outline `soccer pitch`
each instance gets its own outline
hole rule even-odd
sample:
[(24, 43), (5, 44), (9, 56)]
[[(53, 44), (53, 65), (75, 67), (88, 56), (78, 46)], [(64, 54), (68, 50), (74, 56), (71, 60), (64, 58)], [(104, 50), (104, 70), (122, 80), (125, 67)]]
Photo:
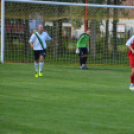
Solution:
[(89, 70), (80, 70), (78, 65), (45, 65), (44, 68), (43, 77), (35, 78), (34, 75), (34, 68), (33, 64), (0, 64), (0, 134), (134, 134), (134, 128), (133, 126), (134, 122), (134, 93), (128, 89), (129, 85), (129, 79), (130, 71), (129, 67), (103, 66), (93, 66), (89, 65)]

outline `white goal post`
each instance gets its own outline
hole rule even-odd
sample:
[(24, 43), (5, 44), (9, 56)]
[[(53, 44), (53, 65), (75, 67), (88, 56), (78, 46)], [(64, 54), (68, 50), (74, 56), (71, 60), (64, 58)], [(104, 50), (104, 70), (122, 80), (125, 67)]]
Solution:
[(5, 44), (4, 46), (5, 42), (5, 2), (15, 2), (24, 3), (39, 4), (54, 5), (70, 6), (76, 6), (91, 7), (95, 7), (110, 8), (117, 8), (122, 9), (120, 8), (127, 9), (134, 9), (134, 6), (121, 6), (117, 5), (119, 6), (115, 5), (117, 6), (113, 5), (106, 5), (90, 4), (75, 3), (67, 2), (59, 2), (45, 1), (41, 1), (25, 0), (1, 0), (1, 63), (4, 63), (4, 48)]

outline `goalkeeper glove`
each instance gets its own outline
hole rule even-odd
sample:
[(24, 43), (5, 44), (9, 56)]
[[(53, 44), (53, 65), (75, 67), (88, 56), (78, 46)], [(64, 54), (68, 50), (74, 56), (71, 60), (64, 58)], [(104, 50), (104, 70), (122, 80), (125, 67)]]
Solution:
[(87, 49), (89, 53), (89, 46), (87, 46)]
[(76, 54), (80, 54), (80, 52), (79, 48), (76, 48)]

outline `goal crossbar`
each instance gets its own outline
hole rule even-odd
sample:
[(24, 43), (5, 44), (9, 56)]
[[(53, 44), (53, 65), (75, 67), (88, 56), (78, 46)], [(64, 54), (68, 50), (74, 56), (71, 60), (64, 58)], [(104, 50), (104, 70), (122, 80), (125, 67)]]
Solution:
[(70, 6), (76, 6), (91, 7), (96, 7), (111, 8), (123, 8), (130, 9), (134, 9), (134, 6), (129, 6), (115, 5), (106, 5), (96, 4), (92, 4), (78, 3), (64, 2), (60, 2), (46, 1), (40, 1), (26, 0), (3, 0), (1, 1), (10, 2), (14, 2), (25, 3), (40, 4), (44, 4), (55, 5)]

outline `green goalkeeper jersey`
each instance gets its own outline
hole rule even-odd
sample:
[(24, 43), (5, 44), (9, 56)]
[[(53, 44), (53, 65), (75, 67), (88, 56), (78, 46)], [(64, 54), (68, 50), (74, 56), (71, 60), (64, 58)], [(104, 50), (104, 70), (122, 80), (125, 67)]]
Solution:
[(82, 34), (81, 35), (79, 39), (78, 39), (76, 47), (79, 48), (84, 48), (88, 46), (89, 45), (89, 41), (90, 35), (89, 35), (85, 33), (84, 33)]

